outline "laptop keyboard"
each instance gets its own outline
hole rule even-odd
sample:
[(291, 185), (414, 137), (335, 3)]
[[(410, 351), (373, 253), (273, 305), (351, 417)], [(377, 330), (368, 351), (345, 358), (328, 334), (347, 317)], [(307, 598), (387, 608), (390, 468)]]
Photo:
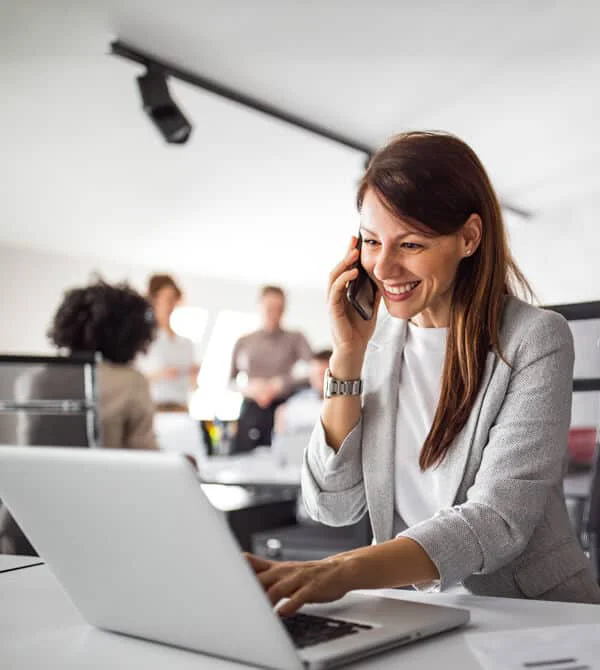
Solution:
[(296, 614), (290, 617), (283, 618), (282, 621), (297, 648), (303, 648), (349, 635), (373, 628), (372, 626), (341, 620), (305, 614)]

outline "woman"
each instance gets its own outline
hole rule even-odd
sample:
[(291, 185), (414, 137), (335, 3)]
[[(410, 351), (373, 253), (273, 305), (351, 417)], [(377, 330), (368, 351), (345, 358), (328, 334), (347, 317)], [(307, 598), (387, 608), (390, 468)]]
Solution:
[(329, 304), (334, 349), (328, 375), (339, 380), (362, 380), (362, 395), (328, 397), (306, 452), (301, 489), (310, 516), (329, 525), (351, 524), (369, 511), (376, 544), (323, 560), (304, 563), (277, 563), (247, 556), (273, 603), (289, 598), (278, 611), (289, 615), (304, 603), (335, 600), (352, 589), (413, 585), (425, 589), (441, 589), (458, 582), (475, 594), (599, 603), (600, 590), (569, 523), (562, 491), (572, 388), (573, 348), (569, 327), (561, 315), (536, 308), (515, 297), (516, 289), (531, 292), (508, 250), (498, 202), (484, 169), (474, 152), (458, 138), (442, 133), (413, 132), (397, 136), (373, 157), (358, 189), (362, 241), (361, 262), (377, 288), (375, 311), (384, 302), (387, 312), (377, 320), (363, 321), (346, 300), (346, 285), (358, 275), (356, 239), (330, 275)]
[[(99, 280), (87, 286), (68, 290), (56, 313), (48, 335), (53, 344), (73, 354), (85, 352), (97, 352), (102, 356), (97, 368), (97, 391), (102, 446), (137, 449), (156, 449), (157, 445), (153, 429), (154, 410), (147, 381), (143, 375), (132, 367), (131, 363), (138, 354), (146, 349), (154, 337), (155, 323), (150, 305), (143, 297), (125, 283), (114, 285)], [(48, 386), (53, 381), (42, 376), (32, 382), (38, 387), (44, 383)]]
[(170, 323), (172, 314), (182, 297), (182, 291), (170, 275), (156, 274), (151, 277), (148, 284), (148, 296), (153, 308), (159, 329), (156, 339), (148, 350), (147, 354), (139, 358), (138, 366), (150, 381), (152, 397), (156, 405), (157, 411), (175, 411), (188, 412), (188, 394), (195, 388), (199, 367), (194, 360), (194, 346), (190, 340), (176, 334)]

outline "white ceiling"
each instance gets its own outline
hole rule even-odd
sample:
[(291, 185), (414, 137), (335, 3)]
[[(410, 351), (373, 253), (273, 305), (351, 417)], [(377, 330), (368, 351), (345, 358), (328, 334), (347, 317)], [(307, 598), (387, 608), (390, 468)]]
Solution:
[(374, 147), (395, 132), (409, 128), (437, 128), (455, 132), (472, 144), (486, 165), (502, 199), (542, 216), (556, 208), (574, 207), (598, 194), (600, 179), (600, 39), (600, 4), (592, 2), (427, 2), (322, 2), (139, 0), (99, 1), (22, 0), (0, 7), (0, 49), (2, 160), (0, 167), (0, 242), (118, 260), (212, 276), (320, 287), (357, 223), (353, 200), (363, 155), (179, 82), (171, 82), (171, 92), (195, 126), (191, 141), (185, 146), (167, 146), (142, 113), (134, 78), (141, 70), (126, 61), (107, 55), (109, 43), (115, 38)]

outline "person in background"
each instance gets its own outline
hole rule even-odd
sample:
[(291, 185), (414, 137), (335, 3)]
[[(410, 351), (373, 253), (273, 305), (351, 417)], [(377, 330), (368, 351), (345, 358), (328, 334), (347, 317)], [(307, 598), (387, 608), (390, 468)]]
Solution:
[(305, 378), (296, 377), (293, 373), (294, 366), (300, 361), (309, 361), (312, 355), (310, 346), (302, 333), (283, 329), (281, 323), (285, 309), (285, 293), (280, 287), (270, 285), (262, 288), (259, 298), (261, 325), (260, 329), (239, 339), (234, 346), (230, 375), (232, 387), (240, 391), (244, 397), (240, 413), (237, 432), (233, 442), (232, 452), (248, 451), (259, 445), (269, 446), (271, 442), (275, 409), (306, 382)]
[(275, 410), (274, 427), (274, 433), (278, 435), (311, 431), (319, 418), (323, 403), (323, 391), (325, 375), (332, 353), (332, 349), (323, 349), (313, 354), (309, 363), (309, 387), (298, 391)]
[[(53, 344), (71, 355), (96, 353), (102, 356), (96, 367), (97, 410), (100, 432), (100, 445), (104, 447), (135, 449), (156, 449), (157, 445), (153, 430), (153, 417), (154, 411), (147, 380), (131, 364), (136, 355), (147, 347), (154, 337), (155, 327), (153, 314), (149, 303), (125, 283), (113, 285), (98, 280), (88, 286), (67, 291), (54, 316), (48, 335)], [(21, 445), (88, 447), (77, 422), (65, 421), (63, 416), (48, 414), (31, 414), (19, 416), (17, 431)], [(65, 365), (58, 377), (56, 372), (44, 367), (17, 380), (15, 387), (16, 397), (22, 400), (33, 398), (63, 398), (81, 385), (81, 372)], [(0, 553), (28, 555), (36, 556), (35, 551), (28, 539), (5, 507), (0, 504)]]
[(150, 383), (152, 397), (158, 412), (187, 412), (189, 394), (196, 388), (199, 366), (195, 361), (194, 346), (191, 340), (176, 334), (171, 326), (171, 315), (182, 298), (182, 291), (172, 277), (167, 274), (155, 274), (149, 278), (147, 293), (152, 306), (159, 329), (156, 337), (146, 353), (138, 358), (136, 365), (147, 377)]
[[(154, 408), (146, 378), (131, 365), (135, 357), (149, 346), (155, 334), (155, 323), (150, 304), (126, 283), (114, 285), (99, 280), (87, 286), (67, 291), (55, 315), (48, 333), (49, 340), (58, 348), (67, 350), (69, 354), (86, 353), (100, 353), (102, 358), (97, 366), (97, 392), (102, 446), (135, 449), (156, 449), (157, 445), (153, 429)], [(48, 383), (41, 374), (31, 382), (35, 388)], [(52, 397), (47, 392), (41, 397)]]
[[(532, 292), (510, 253), (498, 200), (486, 172), (475, 152), (457, 137), (441, 132), (408, 132), (395, 137), (372, 157), (357, 192), (362, 248), (355, 236), (329, 276), (328, 299), (334, 352), (330, 360), (322, 413), (306, 451), (302, 474), (302, 497), (312, 519), (334, 526), (354, 523), (369, 512), (375, 544), (316, 561), (278, 562), (246, 556), (273, 605), (285, 600), (277, 611), (288, 616), (306, 603), (332, 601), (355, 589), (410, 586), (427, 591), (443, 590), (458, 583), (477, 595), (576, 602), (600, 603), (600, 588), (568, 518), (563, 489), (572, 396), (574, 349), (568, 322), (558, 313), (537, 308), (516, 296), (530, 297)], [(358, 260), (375, 287), (374, 318), (365, 321), (347, 298), (347, 284), (359, 275)]]

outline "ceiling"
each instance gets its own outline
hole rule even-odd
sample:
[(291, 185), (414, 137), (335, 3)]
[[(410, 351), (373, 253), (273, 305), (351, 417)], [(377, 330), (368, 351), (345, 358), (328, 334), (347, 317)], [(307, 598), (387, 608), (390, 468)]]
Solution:
[(427, 2), (413, 3), (376, 0), (366, 3), (224, 0), (187, 2), (180, 0), (60, 1), (22, 0), (0, 8), (0, 72), (3, 93), (0, 114), (3, 132), (0, 243), (99, 257), (216, 277), (319, 287), (355, 229), (354, 190), (365, 158), (362, 154), (177, 81), (171, 81), (171, 92), (195, 127), (187, 145), (167, 146), (142, 113), (134, 79), (142, 68), (108, 54), (109, 42), (115, 38), (375, 148), (393, 133), (410, 128), (432, 128), (453, 131), (470, 143), (481, 156), (503, 201), (533, 212), (538, 219), (558, 208), (574, 208), (597, 196), (600, 179), (600, 86), (600, 5), (592, 2)]

